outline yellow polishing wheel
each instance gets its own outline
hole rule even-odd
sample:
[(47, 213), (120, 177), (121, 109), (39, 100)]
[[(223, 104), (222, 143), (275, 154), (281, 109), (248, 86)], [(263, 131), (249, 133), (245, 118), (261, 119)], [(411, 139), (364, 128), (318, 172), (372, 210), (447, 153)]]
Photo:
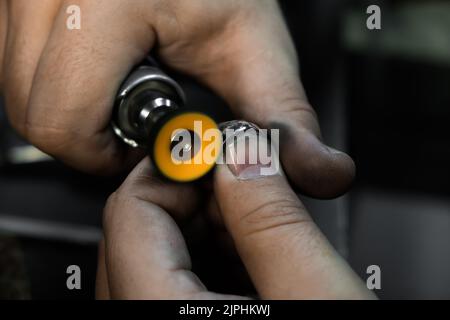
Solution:
[(152, 134), (152, 142), (150, 152), (155, 165), (162, 175), (172, 180), (180, 182), (188, 182), (196, 180), (207, 174), (214, 166), (216, 161), (220, 154), (222, 143), (222, 136), (215, 121), (208, 116), (199, 112), (189, 111), (176, 112), (167, 117), (160, 119)]

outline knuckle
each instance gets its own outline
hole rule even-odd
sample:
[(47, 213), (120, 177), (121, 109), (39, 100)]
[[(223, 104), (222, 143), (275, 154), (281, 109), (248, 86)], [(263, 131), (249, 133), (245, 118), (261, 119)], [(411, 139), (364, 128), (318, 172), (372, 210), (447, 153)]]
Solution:
[(295, 227), (299, 225), (312, 222), (312, 220), (301, 203), (296, 199), (284, 196), (282, 198), (267, 200), (262, 204), (243, 213), (240, 219), (240, 223), (244, 230), (246, 235), (248, 236), (263, 232), (274, 231), (287, 228), (288, 227)]
[(63, 129), (55, 128), (45, 125), (40, 125), (27, 121), (25, 125), (24, 131), (24, 135), (27, 140), (32, 144), (43, 151), (53, 155), (57, 155), (61, 153), (61, 151), (67, 150), (67, 145), (73, 140), (72, 136), (69, 131)]
[(136, 195), (126, 186), (122, 185), (119, 189), (110, 195), (103, 210), (103, 227), (107, 234), (108, 233), (118, 232), (132, 225), (139, 224), (143, 221), (151, 222), (150, 224), (156, 223), (166, 216), (165, 211), (159, 206), (154, 203), (145, 200)]

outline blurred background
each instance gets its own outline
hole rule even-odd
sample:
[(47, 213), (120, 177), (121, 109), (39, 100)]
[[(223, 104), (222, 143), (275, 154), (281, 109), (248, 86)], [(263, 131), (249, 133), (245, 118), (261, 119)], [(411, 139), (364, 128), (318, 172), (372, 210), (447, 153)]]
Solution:
[[(447, 123), (450, 113), (450, 2), (433, 0), (421, 1), (405, 0), (401, 1), (329, 0), (291, 1), (280, 1), (299, 53), (302, 78), (311, 102), (318, 112), (326, 143), (351, 153), (357, 165), (357, 179), (349, 195), (330, 201), (320, 201), (302, 197), (314, 218), (335, 247), (351, 264), (364, 280), (368, 277), (366, 270), (371, 264), (381, 267), (381, 290), (376, 290), (377, 295), (384, 299), (450, 299), (450, 168), (450, 136)], [(101, 236), (101, 215), (107, 196), (120, 184), (121, 178), (107, 179), (84, 175), (63, 166), (25, 143), (10, 128), (0, 105), (0, 298), (69, 299), (86, 299), (94, 297), (94, 285), (97, 257), (97, 243)], [(366, 8), (376, 3), (382, 8), (382, 30), (369, 31), (366, 27)], [(74, 263), (82, 269), (82, 290), (68, 291), (66, 285), (66, 268)], [(202, 105), (215, 103), (216, 99), (199, 87), (188, 83), (186, 87), (190, 100)]]

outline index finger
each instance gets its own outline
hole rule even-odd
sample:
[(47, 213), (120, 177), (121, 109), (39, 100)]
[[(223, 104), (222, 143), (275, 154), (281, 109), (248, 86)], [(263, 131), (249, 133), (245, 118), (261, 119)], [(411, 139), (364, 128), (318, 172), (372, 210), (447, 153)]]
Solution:
[[(197, 195), (195, 189), (189, 185), (169, 183), (158, 179), (151, 174), (152, 170), (148, 159), (144, 159), (134, 170), (117, 192), (112, 195), (109, 200), (104, 212), (104, 227), (105, 249), (104, 258), (106, 267), (99, 276), (103, 277), (103, 290), (108, 283), (109, 296), (114, 299), (173, 299), (207, 291), (191, 270), (191, 260), (182, 234), (175, 222), (166, 210), (179, 215), (187, 214), (195, 208)], [(106, 281), (104, 272), (108, 276)]]
[[(281, 142), (281, 159), (291, 181), (305, 194), (319, 198), (330, 198), (338, 196), (347, 191), (353, 180), (355, 172), (353, 160), (346, 154), (325, 145), (321, 140), (321, 132), (316, 114), (309, 102), (300, 80), (297, 53), (276, 1), (258, 1), (251, 14), (246, 15), (228, 41), (229, 52), (224, 63), (214, 67), (219, 71), (208, 73), (205, 81), (228, 101), (234, 113), (237, 117), (257, 124), (263, 128), (280, 130)], [(227, 81), (223, 81), (225, 73)]]

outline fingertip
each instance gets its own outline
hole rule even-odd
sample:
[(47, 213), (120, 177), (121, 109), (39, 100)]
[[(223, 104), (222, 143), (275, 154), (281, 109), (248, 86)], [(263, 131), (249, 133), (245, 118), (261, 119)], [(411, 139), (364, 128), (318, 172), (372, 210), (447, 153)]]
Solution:
[(345, 193), (350, 189), (353, 184), (354, 180), (356, 176), (356, 165), (354, 161), (351, 156), (346, 153), (330, 148), (332, 149), (331, 155), (332, 161), (336, 163), (340, 167), (337, 171), (341, 176), (336, 180), (340, 181), (340, 185), (337, 185), (337, 189), (333, 192), (334, 196), (339, 196)]
[(282, 162), (289, 178), (291, 183), (295, 186), (298, 191), (308, 196), (321, 199), (331, 199), (345, 194), (350, 188), (353, 182), (355, 175), (355, 164), (351, 157), (345, 153), (329, 147), (324, 144), (311, 132), (296, 128), (290, 131), (294, 133), (285, 135), (285, 139), (281, 143), (281, 148)]

